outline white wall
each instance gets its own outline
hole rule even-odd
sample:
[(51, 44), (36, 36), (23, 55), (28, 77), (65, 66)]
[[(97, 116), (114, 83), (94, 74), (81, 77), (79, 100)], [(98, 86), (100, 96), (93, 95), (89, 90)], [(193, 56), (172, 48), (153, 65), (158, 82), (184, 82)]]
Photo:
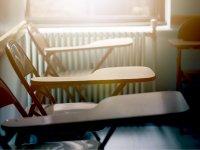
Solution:
[[(24, 9), (23, 0), (0, 0), (0, 36), (7, 32), (10, 29), (14, 26), (16, 25), (23, 20), (24, 20)], [(19, 83), (19, 81), (15, 74), (15, 73), (12, 69), (11, 65), (10, 65), (6, 55), (4, 55), (0, 57), (0, 76), (6, 83), (17, 98), (22, 100), (22, 103), (26, 104), (26, 100), (25, 99), (24, 94), (21, 89), (23, 89), (22, 88)], [(5, 107), (7, 108), (0, 109), (0, 123), (4, 120), (8, 118), (13, 118), (19, 115), (18, 114), (14, 111), (10, 111), (10, 110), (14, 110), (9, 107)]]
[(171, 0), (172, 6), (171, 5), (172, 11), (172, 15), (200, 15), (200, 0)]
[(15, 25), (19, 23), (20, 21), (24, 20), (24, 6), (23, 1), (25, 0), (0, 0), (0, 36), (10, 29)]

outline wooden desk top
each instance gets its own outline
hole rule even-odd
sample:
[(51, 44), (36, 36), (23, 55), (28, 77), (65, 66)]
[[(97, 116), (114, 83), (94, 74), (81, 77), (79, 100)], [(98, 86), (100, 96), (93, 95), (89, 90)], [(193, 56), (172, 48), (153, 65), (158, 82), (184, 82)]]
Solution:
[(100, 84), (111, 83), (130, 82), (142, 82), (151, 81), (155, 79), (155, 74), (153, 70), (147, 67), (135, 66), (130, 66), (128, 67), (118, 67), (102, 68), (95, 71), (95, 72), (88, 75), (79, 76), (73, 77), (40, 77), (32, 78), (31, 81), (32, 86), (41, 86), (60, 87), (68, 85), (74, 85), (79, 84), (77, 85), (84, 84)]
[(197, 49), (200, 48), (200, 41), (186, 41), (179, 39), (171, 39), (169, 40), (168, 40), (170, 44), (176, 47), (177, 48), (187, 48), (185, 49), (193, 48)]
[(126, 46), (130, 46), (133, 42), (134, 41), (130, 38), (116, 38), (114, 39), (99, 40), (86, 45), (75, 46), (67, 47), (59, 47), (45, 48), (46, 53), (47, 52), (52, 52), (50, 53), (54, 52), (69, 51), (76, 51), (92, 49), (105, 48), (113, 48)]
[(153, 116), (171, 114), (184, 112), (190, 109), (181, 93), (177, 91), (164, 91), (162, 92), (154, 92), (135, 94), (115, 96), (106, 98), (100, 102), (97, 106), (91, 109), (80, 112), (75, 112), (65, 113), (57, 115), (53, 115), (36, 117), (30, 117), (17, 120), (8, 120), (2, 124), (2, 128), (9, 131), (11, 128), (16, 130), (19, 129), (27, 129), (27, 131), (32, 130), (41, 129), (39, 128), (46, 127), (43, 129), (48, 130), (48, 127), (55, 125), (55, 130), (59, 130), (59, 128), (56, 128), (56, 125), (64, 125), (65, 128), (67, 128), (67, 125), (71, 125), (71, 127), (75, 127), (71, 124), (77, 125), (78, 124), (77, 128), (79, 128), (82, 124), (87, 122), (91, 123), (95, 123), (97, 121), (101, 121), (105, 122), (110, 121), (117, 119), (121, 120), (126, 119), (131, 119), (135, 117), (140, 117)]

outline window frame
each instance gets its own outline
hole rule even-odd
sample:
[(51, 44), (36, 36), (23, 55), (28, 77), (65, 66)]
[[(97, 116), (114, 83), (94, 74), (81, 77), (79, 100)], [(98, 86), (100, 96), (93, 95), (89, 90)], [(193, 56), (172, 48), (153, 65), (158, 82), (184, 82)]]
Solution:
[(31, 17), (30, 14), (30, 9), (29, 0), (25, 0), (25, 17), (27, 22), (29, 23), (29, 22), (42, 25), (48, 24), (51, 25), (78, 26), (128, 26), (143, 26), (150, 25), (150, 20), (152, 19), (156, 19), (158, 25), (164, 25), (166, 24), (165, 11), (165, 1), (167, 0), (152, 0), (156, 6), (154, 8), (153, 16), (151, 17), (132, 17), (131, 15), (115, 16), (101, 16), (95, 17), (97, 16), (83, 17)]

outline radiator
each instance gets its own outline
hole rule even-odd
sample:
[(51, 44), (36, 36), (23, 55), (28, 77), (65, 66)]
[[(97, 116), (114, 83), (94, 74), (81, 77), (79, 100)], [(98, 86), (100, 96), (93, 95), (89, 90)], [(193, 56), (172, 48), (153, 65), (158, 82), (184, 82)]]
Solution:
[[(132, 38), (134, 42), (131, 46), (119, 48), (115, 48), (109, 56), (101, 67), (129, 66), (136, 66), (134, 65), (140, 66), (145, 65), (146, 59), (151, 60), (155, 63), (152, 56), (147, 56), (146, 51), (146, 39), (145, 33), (141, 32), (78, 32), (74, 31), (74, 32), (67, 31), (59, 32), (54, 31), (52, 32), (43, 32), (45, 37), (48, 41), (51, 46), (71, 46), (87, 44), (97, 40), (107, 39), (114, 38), (128, 37)], [(71, 52), (58, 54), (66, 68), (70, 70), (80, 70), (89, 69), (93, 68), (96, 63), (97, 63), (98, 59), (102, 57), (105, 51), (101, 49), (93, 51), (75, 52)], [(105, 84), (103, 85), (88, 85), (84, 87), (83, 93), (88, 101), (97, 102), (106, 97), (110, 96), (112, 91), (118, 85), (114, 84)], [(26, 41), (29, 46), (27, 53), (30, 56), (33, 63), (36, 67), (41, 75), (43, 74), (46, 67), (46, 64), (38, 53), (34, 44), (31, 41), (29, 36)], [(126, 86), (121, 94), (127, 94), (143, 92), (149, 87), (148, 83), (131, 83)], [(54, 97), (55, 95), (59, 102), (67, 102), (68, 99), (63, 91), (59, 89), (53, 89)], [(75, 95), (77, 102), (78, 100), (78, 94)], [(153, 87), (153, 84), (149, 85)], [(147, 57), (152, 57), (148, 59)]]

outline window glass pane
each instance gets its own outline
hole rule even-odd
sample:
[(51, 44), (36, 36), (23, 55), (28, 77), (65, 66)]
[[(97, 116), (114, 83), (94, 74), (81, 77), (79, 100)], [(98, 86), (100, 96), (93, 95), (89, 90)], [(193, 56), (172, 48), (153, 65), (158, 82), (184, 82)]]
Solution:
[(30, 0), (29, 7), (30, 14), (28, 15), (35, 17), (60, 17), (75, 16), (79, 16), (88, 15), (89, 10), (88, 5), (86, 2), (85, 4), (85, 0)]
[(95, 1), (94, 2), (94, 10), (96, 15), (124, 15), (141, 16), (149, 16), (151, 13), (152, 15), (152, 10), (153, 2), (155, 1), (149, 0), (97, 0)]
[(163, 4), (164, 6), (164, 0), (27, 0), (26, 11), (26, 15), (29, 20), (39, 19), (44, 21), (48, 19), (49, 20), (63, 20), (69, 23), (82, 23), (80, 22), (88, 23), (86, 22), (93, 23), (114, 23), (121, 22), (119, 23), (142, 22), (146, 22), (153, 18), (163, 19), (164, 13)]

